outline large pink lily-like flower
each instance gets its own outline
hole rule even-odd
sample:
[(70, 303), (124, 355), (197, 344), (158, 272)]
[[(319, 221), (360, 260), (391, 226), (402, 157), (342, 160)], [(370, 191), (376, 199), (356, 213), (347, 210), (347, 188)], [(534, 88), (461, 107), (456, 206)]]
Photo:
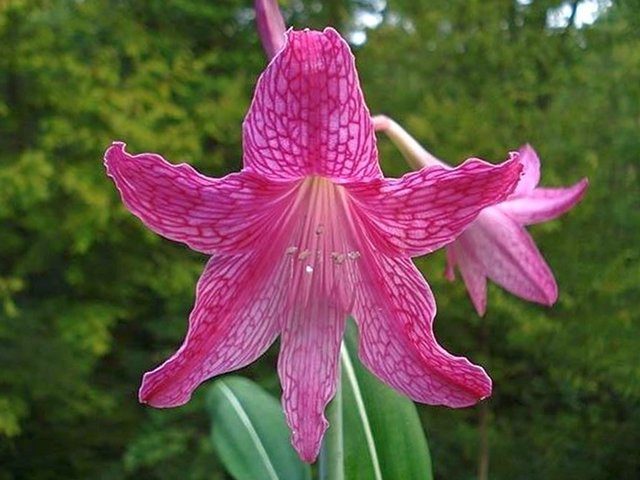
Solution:
[[(583, 198), (589, 182), (585, 177), (574, 185), (566, 188), (538, 188), (540, 176), (540, 160), (531, 145), (522, 146), (518, 153), (524, 168), (523, 176), (515, 190), (505, 201), (483, 210), (472, 224), (453, 242), (446, 247), (447, 259), (446, 277), (450, 280), (455, 280), (454, 267), (458, 267), (475, 309), (480, 316), (485, 315), (487, 299), (486, 283), (487, 277), (515, 295), (523, 299), (551, 306), (558, 298), (558, 288), (553, 274), (533, 240), (524, 227), (554, 219), (571, 209)], [(417, 168), (444, 164), (424, 149), (393, 121), (385, 117), (376, 117), (374, 121), (378, 130), (385, 131)]]
[(336, 390), (339, 351), (347, 316), (353, 314), (359, 327), (361, 360), (381, 380), (419, 402), (459, 407), (470, 405), (491, 394), (491, 382), (483, 369), (445, 351), (435, 340), (432, 325), (436, 307), (430, 289), (409, 257), (430, 253), (455, 238), (483, 208), (502, 200), (515, 189), (522, 167), (515, 159), (498, 166), (472, 159), (456, 169), (432, 168), (415, 172), (398, 179), (384, 179), (380, 171), (372, 122), (361, 92), (352, 55), (345, 41), (330, 27), (323, 32), (289, 31), (286, 44), (261, 76), (243, 128), (244, 170), (219, 179), (206, 178), (186, 164), (172, 165), (156, 154), (129, 155), (123, 143), (114, 143), (105, 154), (107, 173), (113, 178), (126, 206), (156, 233), (212, 256), (200, 280), (186, 338), (177, 353), (156, 369), (145, 374), (139, 394), (140, 401), (160, 408), (184, 405), (200, 382), (254, 362), (280, 335), (278, 370), (283, 389), (283, 405), (292, 433), (292, 442), (304, 461), (315, 460), (327, 423), (323, 412)]

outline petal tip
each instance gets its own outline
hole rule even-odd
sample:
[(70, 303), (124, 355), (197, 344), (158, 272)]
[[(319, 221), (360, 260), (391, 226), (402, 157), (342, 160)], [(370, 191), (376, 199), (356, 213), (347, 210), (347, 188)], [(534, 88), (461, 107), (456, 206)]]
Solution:
[(590, 184), (589, 180), (587, 177), (583, 177), (579, 182), (577, 182), (576, 186), (579, 192), (578, 199), (579, 202), (583, 197)]
[(126, 147), (126, 143), (121, 141), (112, 141), (111, 145), (106, 150), (103, 158), (105, 166), (109, 169), (109, 164), (113, 161), (117, 159), (117, 156), (126, 154), (125, 149)]
[(587, 177), (583, 177), (583, 178), (571, 186), (557, 189), (559, 191), (564, 191), (569, 195), (567, 207), (567, 210), (571, 208), (581, 202), (584, 197), (589, 186), (589, 181)]
[(338, 33), (336, 29), (330, 26), (328, 26), (323, 29), (322, 33), (330, 37), (336, 38), (342, 40), (342, 36)]
[(191, 396), (191, 392), (179, 391), (172, 390), (172, 385), (165, 381), (165, 378), (154, 375), (155, 371), (144, 373), (142, 383), (138, 392), (138, 401), (142, 404), (148, 405), (155, 408), (171, 408), (181, 406), (189, 402)]
[(515, 295), (527, 301), (533, 302), (548, 307), (554, 306), (558, 298), (558, 287), (554, 275), (548, 266), (545, 261), (544, 264), (540, 263), (540, 264), (546, 271), (537, 278), (533, 278), (529, 281), (533, 291), (527, 293), (523, 292), (519, 293), (514, 292), (505, 285), (501, 285)]
[(475, 304), (474, 302), (474, 307), (479, 317), (483, 318), (485, 316), (486, 312), (486, 302), (481, 304)]
[(540, 162), (539, 157), (536, 151), (530, 143), (526, 143), (519, 147), (517, 152), (525, 164), (529, 164), (537, 170), (539, 170)]
[(477, 403), (488, 398), (492, 395), (493, 389), (493, 382), (491, 378), (483, 367), (477, 367), (481, 370), (482, 376), (482, 382), (479, 386), (477, 393), (477, 400), (473, 403)]
[(512, 158), (517, 160), (521, 164), (523, 169), (521, 175), (520, 180), (517, 185), (515, 191), (517, 193), (526, 193), (531, 191), (537, 186), (540, 179), (540, 161), (537, 153), (528, 142), (520, 147)]
[(478, 279), (483, 282), (479, 285), (477, 284), (478, 282), (467, 283), (468, 277), (465, 280), (464, 278), (468, 293), (471, 299), (473, 306), (477, 313), (479, 317), (483, 318), (486, 312), (487, 303), (486, 278), (483, 276)]
[(486, 379), (486, 383), (484, 392), (480, 395), (479, 401), (485, 400), (491, 396), (493, 392), (493, 383), (491, 378), (485, 371)]
[(311, 464), (316, 461), (320, 451), (324, 435), (329, 425), (329, 424), (323, 414), (320, 428), (316, 435), (303, 434), (301, 431), (295, 431), (292, 435), (291, 442), (298, 454), (301, 460), (307, 463)]
[(113, 141), (105, 152), (103, 159), (103, 164), (105, 167), (107, 175), (108, 176), (117, 181), (117, 169), (119, 164), (128, 157), (131, 157), (126, 151), (126, 143), (121, 141)]
[(105, 157), (109, 155), (113, 152), (120, 152), (124, 153), (126, 148), (126, 143), (121, 141), (112, 141), (111, 145), (108, 147), (105, 153)]
[(296, 448), (300, 458), (304, 463), (313, 464), (317, 459), (319, 452), (320, 447), (311, 448), (297, 447)]
[(491, 378), (486, 372), (484, 368), (476, 365), (474, 365), (469, 362), (469, 364), (474, 366), (474, 369), (477, 369), (476, 380), (473, 390), (469, 389), (465, 397), (454, 400), (455, 401), (448, 402), (444, 405), (452, 408), (464, 408), (471, 407), (488, 398), (492, 395), (493, 385)]
[(545, 294), (545, 299), (544, 304), (549, 307), (553, 306), (557, 302), (558, 298), (558, 293), (559, 295), (557, 284), (554, 279), (552, 285), (546, 289)]
[(322, 31), (314, 30), (309, 28), (305, 28), (301, 30), (296, 30), (290, 27), (285, 33), (285, 40), (286, 38), (285, 46), (289, 46), (292, 42), (296, 42), (302, 37), (310, 37), (322, 41), (323, 37), (330, 41), (341, 42), (348, 46), (348, 44), (339, 33), (334, 28), (329, 26), (324, 28)]
[(521, 146), (518, 150), (518, 152), (522, 155), (528, 154), (532, 154), (537, 155), (531, 144), (527, 142)]
[(445, 279), (450, 282), (454, 282), (456, 279), (455, 273), (454, 269), (447, 266), (446, 268), (445, 266), (444, 277)]

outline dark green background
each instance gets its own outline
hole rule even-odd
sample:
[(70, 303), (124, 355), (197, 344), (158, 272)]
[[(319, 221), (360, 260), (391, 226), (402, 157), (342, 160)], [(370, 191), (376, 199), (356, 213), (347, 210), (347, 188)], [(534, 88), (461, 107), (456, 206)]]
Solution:
[[(137, 405), (136, 393), (142, 373), (165, 359), (180, 343), (204, 257), (154, 235), (124, 209), (102, 166), (102, 153), (113, 139), (126, 140), (132, 152), (156, 151), (174, 162), (186, 161), (214, 177), (241, 168), (241, 124), (256, 79), (265, 62), (254, 28), (250, 0), (0, 0), (0, 479), (225, 479), (208, 437), (209, 423), (205, 408), (206, 387), (197, 391), (188, 407), (160, 412)], [(538, 150), (543, 162), (542, 184), (552, 186), (568, 185), (587, 175), (592, 183), (583, 204), (561, 219), (530, 229), (557, 276), (561, 297), (553, 309), (526, 304), (492, 287), (486, 319), (477, 319), (461, 285), (444, 282), (442, 253), (417, 260), (436, 293), (439, 307), (436, 330), (446, 348), (485, 365), (494, 379), (495, 393), (486, 406), (492, 479), (640, 479), (640, 203), (638, 171), (640, 150), (640, 2), (616, 0), (592, 26), (550, 27), (546, 17), (553, 7), (582, 3), (545, 0), (453, 0), (324, 1), (283, 1), (288, 23), (296, 27), (333, 25), (346, 34), (361, 29), (362, 11), (383, 14), (383, 23), (367, 32), (367, 42), (354, 48), (365, 94), (372, 112), (394, 116), (437, 155), (456, 164), (471, 155), (497, 161), (528, 140)], [(470, 479), (476, 477), (479, 449), (478, 408), (457, 411), (420, 406), (438, 479)], [(243, 373), (276, 393), (275, 349)], [(396, 176), (408, 170), (399, 154), (383, 139), (380, 149), (384, 172)]]

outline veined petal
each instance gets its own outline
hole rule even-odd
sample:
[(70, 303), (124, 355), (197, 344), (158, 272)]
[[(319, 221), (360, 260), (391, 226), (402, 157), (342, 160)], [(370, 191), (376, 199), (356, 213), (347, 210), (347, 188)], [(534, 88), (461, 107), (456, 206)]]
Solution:
[[(555, 303), (558, 294), (557, 285), (553, 274), (530, 236), (523, 227), (497, 208), (493, 207), (483, 211), (475, 222), (458, 239), (463, 242), (465, 251), (472, 251), (476, 259), (481, 262), (486, 276), (507, 290), (523, 299), (549, 305)], [(462, 259), (458, 258), (458, 265), (462, 265)], [(463, 250), (458, 248), (456, 254)]]
[(255, 0), (255, 7), (257, 27), (259, 35), (268, 58), (272, 59), (284, 45), (285, 37), (285, 23), (279, 8), (277, 0)]
[[(463, 234), (455, 241), (447, 247), (447, 252), (452, 251), (469, 295), (476, 310), (479, 316), (483, 316), (486, 312), (487, 294), (486, 276), (482, 262), (476, 256), (476, 252), (469, 246)], [(449, 268), (454, 269), (451, 263)]]
[(361, 222), (370, 226), (372, 236), (386, 239), (390, 249), (388, 253), (415, 256), (429, 253), (452, 241), (474, 220), (481, 210), (506, 198), (513, 190), (517, 182), (522, 168), (517, 159), (513, 159), (496, 166), (477, 159), (469, 160), (455, 169), (451, 169), (437, 166), (429, 167), (407, 174), (399, 179), (354, 184), (347, 187), (356, 202)]
[(470, 363), (467, 359), (451, 355), (438, 344), (434, 336), (432, 325), (436, 310), (432, 293), (422, 276), (410, 260), (405, 258), (395, 259), (382, 255), (363, 255), (359, 273), (360, 282), (357, 286), (354, 315), (360, 331), (360, 357), (365, 365), (384, 382), (415, 400), (422, 403), (460, 407), (469, 406), (490, 395), (492, 382), (483, 369)]
[(282, 254), (286, 264), (287, 288), (280, 319), (282, 334), (278, 370), (283, 388), (283, 404), (288, 423), (293, 433), (292, 442), (303, 460), (311, 463), (317, 456), (327, 424), (324, 414), (325, 407), (335, 393), (339, 361), (339, 350), (346, 318), (353, 300), (353, 287), (349, 274), (357, 262), (360, 254), (356, 249), (348, 211), (348, 197), (345, 188), (321, 177), (313, 177), (304, 181), (299, 188), (295, 203), (290, 210), (291, 214), (283, 225), (289, 245)]
[(372, 122), (360, 88), (353, 56), (347, 44), (334, 29), (328, 28), (323, 32), (307, 31), (289, 31), (284, 49), (273, 60), (259, 79), (251, 106), (243, 126), (244, 160), (245, 168), (275, 179), (293, 179), (308, 175), (322, 175), (339, 183), (381, 177)]
[(339, 352), (344, 330), (347, 313), (341, 303), (322, 294), (320, 285), (312, 285), (321, 281), (310, 279), (306, 282), (295, 282), (294, 287), (299, 289), (293, 296), (294, 298), (284, 314), (278, 370), (283, 390), (282, 402), (288, 423), (292, 431), (292, 443), (302, 459), (310, 463), (316, 460), (324, 433), (328, 426), (324, 413), (327, 404), (335, 394), (338, 378)]
[(278, 314), (283, 285), (277, 278), (280, 271), (256, 253), (249, 254), (216, 256), (209, 261), (197, 287), (195, 305), (189, 320), (189, 330), (182, 346), (171, 358), (154, 370), (145, 374), (139, 393), (140, 401), (156, 407), (172, 407), (182, 405), (189, 400), (194, 389), (202, 382), (214, 376), (241, 368), (254, 361), (272, 344), (280, 329)]
[(528, 143), (520, 148), (518, 152), (520, 160), (523, 166), (523, 174), (515, 190), (514, 195), (526, 194), (532, 191), (538, 185), (540, 178), (540, 161), (538, 156), (534, 149)]
[(210, 377), (247, 364), (261, 354), (269, 345), (277, 332), (281, 332), (281, 350), (278, 369), (283, 387), (283, 403), (288, 422), (293, 432), (292, 440), (301, 457), (310, 462), (316, 458), (327, 423), (323, 411), (335, 392), (340, 343), (346, 317), (353, 300), (353, 287), (348, 276), (358, 258), (348, 211), (349, 198), (345, 188), (321, 177), (311, 177), (295, 183), (289, 203), (272, 218), (278, 228), (262, 242), (263, 248), (240, 255), (214, 257), (201, 281), (187, 339), (178, 352), (162, 366), (146, 375), (140, 393), (141, 400), (156, 406), (173, 406), (186, 402), (192, 390), (200, 383)]
[(548, 221), (556, 218), (568, 211), (581, 201), (585, 193), (588, 186), (588, 180), (585, 178), (572, 186), (564, 188), (536, 188), (524, 196), (516, 196), (502, 203), (497, 207), (520, 224), (527, 225)]
[(232, 174), (220, 179), (213, 179), (203, 176), (187, 164), (172, 165), (158, 155), (146, 153), (133, 156), (126, 152), (124, 143), (116, 142), (105, 152), (105, 164), (108, 174), (114, 181), (127, 208), (155, 232), (169, 239), (185, 243), (193, 249), (204, 253), (245, 251), (255, 249), (257, 240), (267, 234), (271, 227), (273, 216), (282, 209), (295, 185), (291, 183), (269, 181), (251, 172)]

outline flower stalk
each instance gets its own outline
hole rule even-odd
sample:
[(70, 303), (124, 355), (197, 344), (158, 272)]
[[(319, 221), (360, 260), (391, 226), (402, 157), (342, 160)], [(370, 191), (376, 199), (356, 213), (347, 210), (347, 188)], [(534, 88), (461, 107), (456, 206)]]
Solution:
[(425, 149), (405, 130), (392, 119), (383, 115), (377, 115), (372, 118), (374, 130), (384, 132), (401, 153), (411, 167), (416, 170), (426, 167), (433, 166), (442, 166), (449, 167), (445, 163), (433, 155)]
[(280, 51), (284, 44), (286, 27), (277, 0), (255, 0), (255, 7), (257, 28), (263, 47), (268, 58), (270, 60)]

